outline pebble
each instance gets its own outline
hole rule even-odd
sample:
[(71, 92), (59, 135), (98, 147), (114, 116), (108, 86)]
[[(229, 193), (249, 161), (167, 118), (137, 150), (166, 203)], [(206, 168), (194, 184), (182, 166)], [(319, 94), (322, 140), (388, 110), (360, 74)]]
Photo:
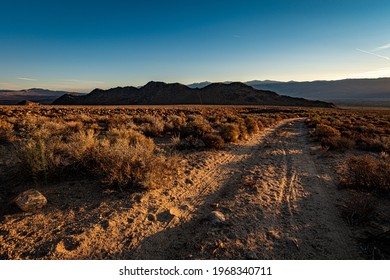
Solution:
[(225, 218), (224, 214), (219, 211), (213, 211), (209, 214), (208, 219), (213, 225), (218, 225), (224, 223), (226, 219)]

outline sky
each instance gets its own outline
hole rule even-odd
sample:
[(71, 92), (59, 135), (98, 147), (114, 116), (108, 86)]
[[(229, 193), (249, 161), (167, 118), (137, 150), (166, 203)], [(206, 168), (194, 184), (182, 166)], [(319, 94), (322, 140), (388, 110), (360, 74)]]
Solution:
[(367, 78), (390, 77), (390, 0), (360, 0), (297, 0), (241, 1), (167, 0), (162, 1), (76, 0), (40, 1), (15, 0), (1, 2), (0, 31), (0, 89), (22, 89), (35, 87), (62, 90), (88, 92), (95, 88), (109, 88), (119, 86), (141, 86), (150, 81), (179, 82), (185, 84), (204, 81), (218, 82), (227, 81), (272, 80), (289, 81), (334, 80), (348, 78)]

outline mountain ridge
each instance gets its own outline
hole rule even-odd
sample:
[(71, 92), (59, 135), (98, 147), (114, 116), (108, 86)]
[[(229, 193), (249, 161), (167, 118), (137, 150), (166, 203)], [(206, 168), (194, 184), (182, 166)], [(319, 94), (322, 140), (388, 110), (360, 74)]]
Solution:
[[(270, 80), (256, 80), (244, 82), (244, 83), (257, 89), (274, 91), (280, 94), (288, 95), (294, 97), (335, 101), (340, 100), (357, 100), (362, 99), (362, 101), (369, 99), (390, 99), (390, 78), (378, 78), (374, 79), (367, 78), (363, 79), (351, 79), (333, 80), (297, 81), (290, 81), (286, 82)], [(198, 85), (199, 88), (206, 86), (211, 82), (201, 82), (191, 84), (188, 86)]]
[(38, 88), (29, 88), (31, 89), (13, 90), (0, 90), (0, 104), (7, 105), (15, 105), (24, 100), (27, 100), (32, 102), (36, 102), (42, 104), (50, 104), (56, 99), (65, 94), (83, 95), (81, 93), (65, 91), (55, 91), (46, 89)]
[(234, 82), (229, 84), (221, 83), (212, 83), (202, 88), (191, 88), (185, 85), (178, 83), (168, 83), (152, 81), (139, 88), (133, 87), (118, 87), (105, 90), (97, 89), (93, 90), (90, 94), (82, 96), (77, 96), (66, 94), (55, 100), (52, 105), (169, 105), (190, 104), (213, 105), (264, 105), (287, 106), (326, 107), (334, 107), (333, 104), (321, 101), (316, 101), (280, 95), (274, 92), (265, 90), (259, 90), (240, 82)]

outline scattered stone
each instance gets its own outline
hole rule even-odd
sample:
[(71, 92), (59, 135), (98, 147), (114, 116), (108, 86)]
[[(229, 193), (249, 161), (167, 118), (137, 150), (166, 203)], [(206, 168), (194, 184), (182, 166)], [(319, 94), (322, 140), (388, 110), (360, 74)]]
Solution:
[(212, 211), (208, 217), (208, 220), (212, 223), (210, 224), (216, 225), (224, 223), (226, 219), (225, 218), (224, 214), (218, 211)]
[(247, 256), (246, 256), (248, 260), (257, 260), (258, 258), (257, 254), (255, 252), (251, 251), (250, 250), (247, 254)]
[(18, 195), (15, 200), (15, 204), (22, 210), (25, 212), (33, 212), (41, 208), (47, 204), (47, 200), (45, 196), (44, 196), (38, 191), (34, 189), (30, 189)]
[(170, 221), (177, 216), (181, 215), (180, 214), (180, 210), (179, 210), (175, 208), (171, 208), (158, 214), (157, 217), (158, 221), (163, 222), (168, 222)]
[(157, 220), (156, 215), (151, 213), (150, 214), (149, 213), (147, 217), (148, 219), (148, 220), (153, 222)]
[(187, 178), (185, 181), (186, 184), (188, 184), (192, 185), (193, 183), (193, 181), (192, 180)]
[(103, 220), (101, 223), (102, 228), (106, 230), (109, 228), (113, 228), (117, 226), (115, 225), (117, 225), (115, 221), (111, 220)]
[(141, 203), (143, 199), (143, 196), (140, 194), (135, 194), (132, 199), (134, 201), (137, 203)]
[(211, 208), (215, 209), (219, 208), (220, 204), (219, 206), (219, 203), (213, 203), (209, 206), (211, 206)]

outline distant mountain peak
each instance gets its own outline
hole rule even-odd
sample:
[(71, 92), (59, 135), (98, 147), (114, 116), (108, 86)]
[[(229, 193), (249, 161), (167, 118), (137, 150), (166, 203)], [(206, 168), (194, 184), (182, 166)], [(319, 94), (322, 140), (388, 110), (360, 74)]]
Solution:
[(151, 81), (142, 87), (138, 88), (130, 87), (120, 87), (107, 90), (93, 90), (89, 95), (76, 97), (67, 95), (64, 95), (52, 103), (60, 105), (172, 105), (176, 104), (229, 105), (264, 105), (287, 106), (333, 107), (333, 105), (329, 103), (318, 101), (311, 101), (300, 98), (293, 98), (286, 96), (281, 96), (274, 92), (259, 90), (240, 82), (224, 83), (213, 83), (201, 88), (191, 88), (179, 83), (168, 83)]

